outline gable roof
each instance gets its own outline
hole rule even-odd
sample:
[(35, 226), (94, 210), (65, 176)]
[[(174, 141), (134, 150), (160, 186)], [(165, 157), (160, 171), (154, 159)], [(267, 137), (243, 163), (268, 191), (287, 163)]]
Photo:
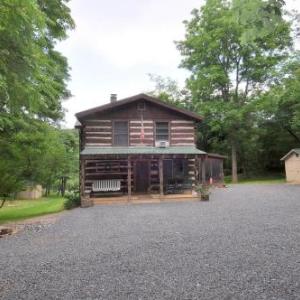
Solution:
[(82, 125), (77, 119), (75, 123), (75, 128), (80, 128)]
[(282, 161), (287, 159), (290, 155), (294, 153), (300, 155), (300, 148), (298, 148), (290, 150), (287, 154), (280, 159), (281, 161), (282, 159)]
[(199, 122), (202, 121), (202, 117), (195, 113), (185, 109), (176, 107), (175, 105), (168, 104), (156, 98), (143, 93), (139, 94), (137, 94), (137, 95), (126, 98), (110, 103), (100, 106), (89, 109), (75, 114), (75, 115), (79, 120), (82, 118), (95, 113), (99, 113), (124, 105), (140, 100), (145, 100), (163, 107), (177, 112), (185, 115)]

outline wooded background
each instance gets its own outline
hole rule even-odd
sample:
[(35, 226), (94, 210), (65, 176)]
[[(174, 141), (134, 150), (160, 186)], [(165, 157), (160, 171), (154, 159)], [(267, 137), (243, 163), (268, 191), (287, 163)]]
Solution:
[(279, 159), (292, 148), (300, 147), (300, 67), (299, 52), (295, 48), (295, 43), (299, 35), (299, 13), (285, 10), (285, 1), (279, 0), (262, 1), (258, 0), (249, 1), (243, 0), (207, 0), (205, 5), (198, 9), (193, 10), (191, 19), (184, 22), (186, 33), (184, 40), (175, 43), (182, 56), (181, 67), (189, 70), (191, 75), (187, 78), (185, 87), (182, 91), (173, 79), (150, 74), (150, 78), (156, 85), (156, 89), (152, 93), (167, 101), (189, 109), (198, 113), (204, 117), (204, 121), (198, 128), (198, 147), (209, 152), (218, 152), (229, 156), (226, 164), (227, 174), (231, 172), (233, 181), (237, 182), (239, 173), (244, 177), (275, 173), (283, 173), (283, 166)]
[[(203, 150), (227, 155), (226, 172), (232, 172), (232, 180), (237, 182), (238, 174), (249, 176), (284, 171), (279, 159), (292, 148), (300, 147), (300, 54), (295, 48), (295, 42), (298, 37), (299, 17), (296, 12), (286, 11), (284, 0), (208, 0), (201, 8), (193, 10), (190, 20), (184, 22), (186, 33), (184, 40), (175, 43), (182, 56), (181, 67), (191, 71), (184, 88), (178, 86), (174, 80), (151, 74), (150, 78), (156, 85), (151, 93), (166, 101), (198, 113), (204, 117), (204, 122), (198, 126), (198, 147)], [(69, 77), (69, 67), (66, 58), (54, 48), (56, 44), (67, 37), (67, 31), (74, 29), (75, 25), (70, 13), (66, 0), (0, 0), (0, 196), (6, 196), (14, 194), (29, 184), (41, 184), (48, 190), (58, 190), (62, 177), (68, 177), (72, 188), (78, 188), (78, 139), (76, 131), (61, 129), (60, 125), (65, 113), (61, 103), (72, 95), (67, 88)]]

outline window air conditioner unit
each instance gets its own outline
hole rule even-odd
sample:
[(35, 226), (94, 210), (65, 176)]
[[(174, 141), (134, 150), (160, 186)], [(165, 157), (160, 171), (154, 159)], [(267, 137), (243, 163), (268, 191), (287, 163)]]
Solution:
[(160, 148), (164, 148), (169, 147), (169, 142), (164, 140), (160, 140), (162, 141), (156, 141), (155, 146)]

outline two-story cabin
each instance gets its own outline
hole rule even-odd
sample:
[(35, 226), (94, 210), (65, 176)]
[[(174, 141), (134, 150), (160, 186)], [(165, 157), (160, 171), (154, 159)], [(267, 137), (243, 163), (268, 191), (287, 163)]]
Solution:
[(196, 126), (202, 119), (199, 115), (166, 103), (145, 94), (141, 94), (118, 101), (113, 93), (110, 103), (105, 105), (77, 113), (76, 116), (78, 121), (75, 127), (79, 129), (80, 137), (80, 181), (82, 205), (89, 205), (96, 201), (104, 201), (108, 195), (120, 195), (119, 199), (130, 201), (143, 199), (142, 195), (148, 194), (144, 198), (163, 199), (168, 194), (172, 194), (193, 195), (192, 190), (195, 185), (205, 173), (203, 160), (207, 157), (206, 153), (196, 148), (195, 141)]

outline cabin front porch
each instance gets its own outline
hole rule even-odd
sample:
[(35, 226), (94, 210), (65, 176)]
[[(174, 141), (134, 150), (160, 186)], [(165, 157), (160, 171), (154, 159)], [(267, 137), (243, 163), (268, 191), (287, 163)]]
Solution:
[[(202, 154), (187, 153), (149, 154), (105, 154), (87, 155), (81, 156), (81, 195), (82, 201), (91, 204), (126, 203), (143, 203), (152, 202), (193, 200), (195, 197), (194, 187), (199, 181), (201, 177), (199, 170), (206, 165), (204, 163), (205, 156), (200, 150), (194, 149)], [(203, 175), (206, 170), (202, 169)]]

